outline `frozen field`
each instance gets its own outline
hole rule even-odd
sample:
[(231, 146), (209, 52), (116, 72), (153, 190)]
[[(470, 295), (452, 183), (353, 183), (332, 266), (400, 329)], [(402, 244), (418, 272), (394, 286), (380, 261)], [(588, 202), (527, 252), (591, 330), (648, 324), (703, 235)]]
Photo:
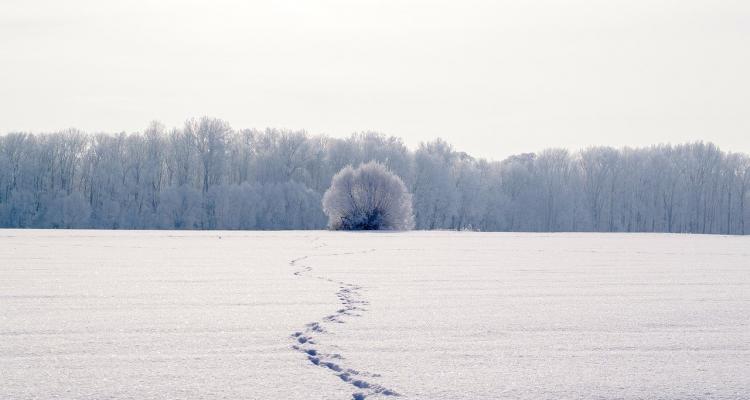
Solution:
[(431, 232), (410, 233), (26, 231), (0, 230), (0, 399), (350, 399), (355, 398), (474, 399), (750, 399), (750, 237), (733, 237), (647, 234), (498, 234)]

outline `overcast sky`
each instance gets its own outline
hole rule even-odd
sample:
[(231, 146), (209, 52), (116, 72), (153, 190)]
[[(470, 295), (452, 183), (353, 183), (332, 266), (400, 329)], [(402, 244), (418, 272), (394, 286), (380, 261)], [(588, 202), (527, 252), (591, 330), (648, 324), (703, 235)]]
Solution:
[(138, 131), (156, 118), (169, 126), (179, 126), (189, 117), (207, 115), (223, 118), (236, 128), (292, 128), (344, 137), (355, 131), (374, 130), (401, 137), (411, 146), (441, 136), (462, 151), (495, 159), (554, 146), (574, 149), (591, 145), (638, 145), (699, 140), (713, 141), (726, 150), (750, 152), (750, 1), (694, 0), (514, 1), (356, 1), (205, 1), (1, 0), (0, 5), (0, 131), (51, 131), (74, 126), (89, 131)]

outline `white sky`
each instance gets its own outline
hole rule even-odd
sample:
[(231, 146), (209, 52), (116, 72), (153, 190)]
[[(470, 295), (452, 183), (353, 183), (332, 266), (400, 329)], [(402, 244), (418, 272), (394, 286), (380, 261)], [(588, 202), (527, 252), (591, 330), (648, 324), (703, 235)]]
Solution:
[(750, 0), (655, 0), (371, 1), (344, 0), (306, 1), (210, 1), (0, 0), (0, 131), (47, 131), (76, 127), (89, 131), (137, 131), (156, 118), (169, 126), (180, 126), (187, 117), (207, 115), (224, 118), (236, 128), (272, 126), (342, 136), (365, 129), (403, 137), (410, 147), (439, 136), (473, 155), (499, 159), (511, 154), (556, 146), (578, 148), (596, 144), (637, 145), (698, 140), (714, 141), (726, 150), (750, 152)]

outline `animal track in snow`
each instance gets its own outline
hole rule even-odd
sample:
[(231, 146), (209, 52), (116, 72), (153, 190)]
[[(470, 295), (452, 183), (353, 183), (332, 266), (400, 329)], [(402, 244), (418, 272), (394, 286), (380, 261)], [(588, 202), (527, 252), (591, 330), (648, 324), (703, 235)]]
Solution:
[[(312, 256), (308, 255), (290, 261), (290, 265), (297, 268), (293, 274), (297, 276), (305, 276), (331, 283), (336, 283), (339, 287), (336, 295), (342, 307), (333, 313), (323, 317), (318, 321), (314, 321), (306, 324), (304, 330), (295, 332), (290, 336), (294, 342), (292, 348), (297, 351), (303, 353), (311, 364), (328, 370), (340, 378), (342, 382), (349, 384), (358, 390), (352, 394), (352, 400), (363, 400), (370, 396), (400, 396), (397, 392), (370, 381), (370, 379), (381, 376), (349, 368), (343, 366), (344, 357), (337, 353), (322, 351), (327, 347), (317, 341), (318, 337), (330, 337), (323, 325), (332, 323), (343, 324), (348, 319), (362, 316), (367, 310), (364, 306), (369, 304), (362, 295), (363, 287), (354, 284), (335, 280), (327, 277), (311, 275), (313, 269), (308, 265), (304, 265), (302, 262)], [(330, 257), (334, 256), (369, 253), (375, 250), (371, 249), (366, 251), (342, 253), (335, 253), (320, 255)], [(325, 247), (325, 243), (320, 242), (313, 248), (318, 249)], [(315, 238), (312, 243), (319, 242), (319, 238)]]

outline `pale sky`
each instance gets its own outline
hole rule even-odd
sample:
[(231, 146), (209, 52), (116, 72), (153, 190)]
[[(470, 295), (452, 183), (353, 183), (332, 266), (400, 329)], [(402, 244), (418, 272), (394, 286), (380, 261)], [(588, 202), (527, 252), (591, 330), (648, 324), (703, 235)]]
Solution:
[(76, 127), (91, 132), (139, 131), (156, 119), (169, 126), (181, 126), (186, 118), (207, 115), (227, 119), (234, 128), (269, 127), (298, 129), (344, 137), (356, 131), (373, 130), (403, 138), (412, 149), (421, 141), (441, 137), (473, 155), (499, 159), (511, 154), (553, 147), (581, 148), (591, 145), (639, 146), (664, 142), (713, 141), (725, 150), (750, 152), (750, 0), (665, 0), (361, 1), (227, 1), (0, 0), (0, 134), (18, 130), (40, 132)]

